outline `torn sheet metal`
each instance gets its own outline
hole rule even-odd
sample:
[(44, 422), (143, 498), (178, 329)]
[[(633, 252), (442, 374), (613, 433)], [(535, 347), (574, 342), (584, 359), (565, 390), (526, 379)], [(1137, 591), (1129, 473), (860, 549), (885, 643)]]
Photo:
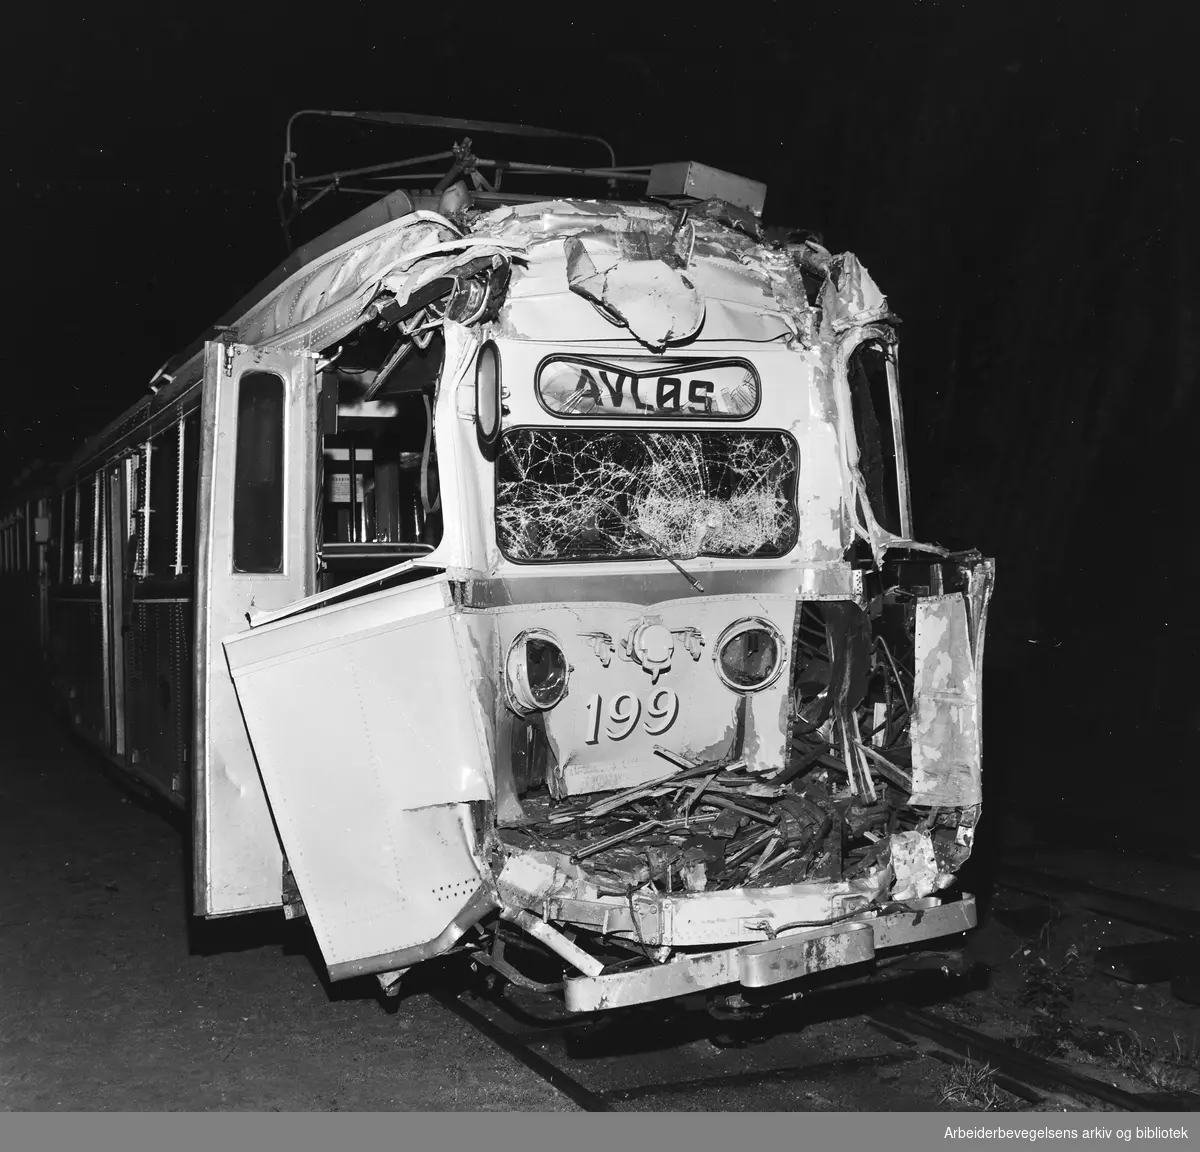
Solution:
[(415, 211), (342, 245), (290, 277), (232, 326), (237, 341), (257, 346), (316, 349), (344, 337), (360, 321), (365, 304), (382, 289), (402, 299), (431, 278), (450, 276), (469, 262), (488, 255), (507, 262), (530, 254), (531, 247), (557, 240), (561, 292), (577, 293), (653, 349), (691, 339), (704, 330), (708, 339), (729, 338), (745, 328), (741, 338), (759, 341), (789, 336), (812, 344), (817, 313), (810, 307), (800, 271), (820, 269), (827, 279), (819, 301), (824, 330), (834, 334), (887, 315), (887, 301), (853, 254), (830, 257), (814, 243), (776, 247), (763, 242), (753, 216), (744, 227), (739, 216), (750, 214), (717, 200), (693, 206), (686, 218), (680, 211), (659, 206), (553, 200), (544, 204), (515, 206), (473, 216), (466, 236), (449, 220), (433, 212)]
[(293, 350), (324, 348), (342, 339), (372, 317), (367, 305), (377, 302), (382, 295), (402, 306), (415, 291), (434, 280), (476, 274), (479, 268), (489, 266), (489, 274), (506, 287), (510, 274), (510, 262), (520, 256), (520, 249), (475, 237), (462, 237), (443, 243), (429, 243), (403, 253), (354, 285), (349, 285), (330, 303), (323, 303), (307, 319), (295, 321), (263, 342), (263, 347)]
[(497, 876), (498, 893), (506, 906), (538, 910), (549, 900), (595, 900), (599, 898), (599, 891), (580, 865), (572, 862), (565, 853), (549, 851), (528, 850), (512, 853), (507, 856)]
[(291, 328), (309, 321), (320, 312), (327, 312), (346, 300), (355, 300), (400, 259), (428, 247), (459, 238), (459, 230), (445, 218), (430, 212), (413, 212), (350, 241), (296, 272), (234, 325), (238, 342), (258, 345), (277, 338)]
[[(636, 337), (648, 336), (655, 347), (685, 339), (767, 341), (800, 339), (807, 344), (815, 326), (800, 279), (784, 273), (788, 255), (777, 254), (726, 220), (728, 213), (706, 211), (715, 203), (697, 205), (686, 213), (658, 206), (558, 200), (551, 203), (501, 209), (478, 219), (473, 233), (526, 244), (529, 266), (515, 281), (503, 322), (514, 337), (557, 340), (567, 324), (576, 339), (611, 339), (615, 317), (601, 321), (599, 312), (589, 308), (590, 316), (571, 309), (569, 299), (547, 299), (562, 294), (576, 296), (568, 270), (568, 243), (576, 239), (583, 248), (570, 247), (602, 274), (620, 253), (617, 278), (646, 276), (635, 265), (660, 262), (683, 280), (658, 272), (646, 282), (655, 290), (646, 297), (633, 280), (622, 286), (623, 300), (645, 299), (658, 318), (641, 332), (629, 325)], [(673, 306), (688, 301), (696, 331), (689, 336), (681, 316), (671, 314)], [(672, 285), (669, 302), (652, 299), (668, 281)], [(580, 258), (575, 279), (582, 284), (590, 273)], [(593, 299), (603, 298), (600, 282), (586, 282)]]
[(864, 265), (851, 253), (846, 253), (828, 260), (827, 277), (821, 292), (822, 328), (833, 334), (839, 334), (851, 328), (887, 319), (889, 312), (887, 299), (871, 277)]
[(902, 901), (927, 897), (952, 883), (954, 875), (939, 872), (932, 840), (928, 832), (914, 830), (893, 834), (890, 838), (890, 856), (895, 879), (892, 894), (893, 900)]
[(680, 342), (694, 335), (704, 320), (704, 301), (694, 284), (685, 274), (662, 259), (651, 256), (648, 245), (634, 247), (624, 235), (624, 243), (613, 246), (600, 243), (596, 237), (570, 237), (564, 243), (568, 283), (571, 290), (592, 302), (615, 324), (629, 329), (631, 333), (653, 350), (660, 350), (670, 343)]
[(916, 605), (914, 714), (911, 728), (913, 784), (911, 803), (950, 808), (979, 804), (982, 793), (976, 667), (966, 601), (961, 592), (942, 596), (918, 598)]

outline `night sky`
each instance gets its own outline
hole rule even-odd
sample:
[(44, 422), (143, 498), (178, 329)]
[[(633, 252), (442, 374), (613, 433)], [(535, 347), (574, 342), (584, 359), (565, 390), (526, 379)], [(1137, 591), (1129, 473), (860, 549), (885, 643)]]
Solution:
[(1190, 473), (1197, 302), (1195, 29), (1182, 26), (1184, 6), (1039, 3), (747, 4), (712, 8), (588, 3), (501, 6), (435, 5), (415, 19), (406, 5), (344, 3), (319, 6), (126, 4), (92, 15), (50, 4), (24, 8), (9, 44), (15, 302), (0, 426), (0, 482), (34, 456), (57, 459), (140, 396), (158, 365), (194, 339), (285, 255), (275, 207), (286, 118), (300, 107), (383, 109), (535, 123), (608, 137), (621, 164), (693, 158), (768, 182), (766, 221), (817, 230), (832, 251), (855, 250), (903, 318), (901, 354), (918, 536), (996, 554), (1000, 566), (989, 648), (989, 738), (1022, 751), (1035, 730), (1063, 768), (1062, 803), (1087, 798), (1097, 749), (1133, 748), (1163, 769), (1186, 762), (1179, 741), (1196, 736), (1195, 662), (1182, 650), (1190, 609)]

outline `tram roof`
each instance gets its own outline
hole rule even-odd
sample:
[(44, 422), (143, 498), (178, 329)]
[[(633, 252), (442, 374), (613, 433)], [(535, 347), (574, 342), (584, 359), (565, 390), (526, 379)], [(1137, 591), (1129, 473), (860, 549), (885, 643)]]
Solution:
[[(384, 288), (404, 298), (416, 287), (485, 256), (511, 263), (513, 276), (501, 322), (515, 338), (553, 340), (566, 323), (574, 340), (627, 338), (603, 314), (611, 302), (596, 295), (609, 289), (614, 267), (633, 268), (633, 292), (658, 296), (691, 292), (701, 300), (704, 340), (816, 340), (819, 325), (834, 328), (887, 316), (887, 302), (852, 254), (835, 257), (815, 243), (770, 245), (763, 241), (756, 217), (719, 199), (681, 205), (554, 199), (465, 214), (456, 220), (417, 208), (409, 194), (396, 190), (293, 253), (204, 334), (166, 364), (157, 378), (167, 382), (117, 418), (77, 452), (67, 471), (77, 470), (170, 406), (200, 381), (204, 341), (225, 335), (242, 344), (316, 350), (329, 346), (356, 328), (370, 300)], [(824, 284), (818, 308), (809, 303), (804, 273)], [(652, 347), (670, 328), (647, 336), (630, 321), (631, 333)], [(643, 273), (655, 277), (640, 287), (636, 277)]]

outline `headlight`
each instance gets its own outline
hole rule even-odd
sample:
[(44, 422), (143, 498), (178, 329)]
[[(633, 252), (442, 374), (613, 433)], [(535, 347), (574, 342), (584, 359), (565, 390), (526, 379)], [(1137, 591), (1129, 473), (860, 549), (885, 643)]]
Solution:
[(522, 714), (553, 708), (566, 693), (570, 669), (561, 646), (552, 633), (542, 629), (530, 629), (519, 634), (510, 645), (506, 660), (506, 677), (510, 701), (516, 711)]
[(775, 681), (783, 670), (785, 658), (785, 642), (778, 628), (769, 621), (759, 618), (747, 618), (731, 624), (719, 637), (714, 652), (714, 660), (717, 673), (724, 684), (735, 692), (743, 693), (757, 691), (767, 687)]

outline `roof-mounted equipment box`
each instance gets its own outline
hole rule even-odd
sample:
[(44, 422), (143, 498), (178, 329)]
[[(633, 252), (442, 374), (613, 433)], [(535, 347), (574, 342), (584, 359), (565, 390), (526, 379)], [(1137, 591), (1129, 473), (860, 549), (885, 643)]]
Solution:
[(665, 197), (686, 196), (701, 200), (716, 198), (748, 210), (756, 216), (761, 216), (767, 190), (766, 184), (693, 161), (656, 164), (652, 167), (647, 192), (650, 197)]

